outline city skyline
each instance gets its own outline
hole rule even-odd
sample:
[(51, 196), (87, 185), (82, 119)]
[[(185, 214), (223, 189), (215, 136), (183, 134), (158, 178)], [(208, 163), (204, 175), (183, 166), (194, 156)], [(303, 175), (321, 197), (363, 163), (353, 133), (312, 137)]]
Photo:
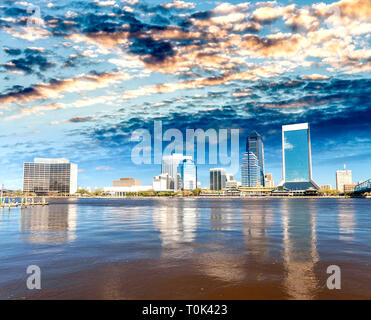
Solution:
[[(174, 152), (170, 155), (163, 155), (161, 163), (161, 170), (160, 175), (167, 174), (171, 177), (171, 184), (174, 185), (174, 188), (179, 190), (181, 189), (175, 186), (178, 183), (182, 183), (179, 179), (178, 175), (180, 175), (179, 168), (180, 164), (185, 160), (190, 160), (194, 165), (197, 171), (197, 163), (192, 161), (192, 156), (188, 156)], [(34, 158), (34, 162), (47, 163), (69, 163), (69, 160), (64, 158)], [(307, 127), (309, 133), (309, 126), (307, 123), (300, 124), (282, 125), (282, 142), (283, 144), (284, 138), (283, 133), (288, 130), (288, 131), (302, 129), (303, 125)], [(244, 162), (247, 158), (247, 154), (251, 154), (255, 157), (258, 170), (256, 174), (257, 178), (259, 176), (258, 172), (260, 170), (257, 158), (253, 152), (249, 151), (249, 153), (244, 152), (244, 156), (241, 160), (239, 173), (241, 171), (243, 166), (248, 164)], [(284, 183), (284, 174), (285, 170), (284, 159), (282, 155), (282, 161), (281, 166), (282, 174), (280, 182)], [(82, 186), (78, 182), (78, 188), (87, 188), (96, 190), (106, 188), (98, 186), (93, 187), (89, 186)], [(310, 138), (308, 133), (309, 151), (309, 163), (311, 163)], [(254, 130), (247, 138), (247, 144), (250, 136), (257, 134), (262, 140), (262, 137)], [(343, 171), (341, 170), (335, 170), (335, 176), (336, 184), (337, 186), (338, 173)], [(284, 145), (286, 149), (287, 147), (287, 142), (285, 138), (285, 142), (282, 146), (282, 152), (284, 152)], [(212, 169), (215, 170), (214, 166), (210, 164), (206, 164), (209, 168), (208, 170)], [(312, 170), (310, 165), (310, 168), (308, 167), (311, 182), (312, 174)], [(152, 179), (158, 176), (158, 171), (152, 178)], [(367, 180), (358, 180), (357, 184)], [(23, 166), (30, 163), (32, 162), (25, 162)], [(243, 179), (241, 174), (240, 179), (241, 183)], [(207, 188), (205, 183), (202, 187)], [(141, 180), (135, 180), (138, 181), (141, 185)], [(121, 178), (121, 180), (125, 180), (127, 178)], [(76, 167), (76, 175), (77, 173), (77, 164)], [(220, 169), (226, 170), (226, 168), (222, 168)], [(346, 171), (352, 172), (352, 170), (348, 170)], [(195, 155), (197, 158), (197, 151)], [(195, 181), (198, 181), (197, 177)], [(148, 179), (144, 179), (147, 181)], [(334, 189), (338, 189), (337, 187)], [(264, 155), (263, 160), (264, 162)], [(345, 163), (344, 166), (345, 169)], [(23, 183), (24, 186), (24, 180)]]
[[(281, 125), (308, 122), (311, 126), (313, 180), (318, 184), (336, 184), (335, 174), (346, 162), (355, 182), (369, 179), (371, 163), (371, 138), (369, 125), (371, 121), (370, 38), (369, 28), (370, 2), (365, 0), (260, 2), (232, 1), (225, 3), (210, 1), (110, 1), (75, 2), (64, 0), (57, 3), (34, 2), (40, 9), (40, 20), (31, 20), (27, 2), (0, 1), (0, 129), (0, 183), (11, 189), (22, 189), (22, 163), (32, 161), (34, 157), (67, 158), (79, 165), (79, 186), (104, 187), (117, 177), (132, 176), (132, 172), (147, 186), (160, 171), (160, 165), (134, 165), (129, 157), (133, 144), (130, 140), (131, 132), (140, 128), (152, 130), (154, 120), (162, 120), (164, 129), (177, 128), (184, 133), (187, 128), (203, 129), (240, 128), (240, 155), (242, 159), (247, 135), (254, 129), (263, 136), (265, 150), (265, 172), (272, 173), (275, 181), (281, 180)], [(198, 166), (198, 181), (207, 187), (209, 179), (209, 168), (223, 165)], [(240, 181), (240, 172), (234, 176)]]

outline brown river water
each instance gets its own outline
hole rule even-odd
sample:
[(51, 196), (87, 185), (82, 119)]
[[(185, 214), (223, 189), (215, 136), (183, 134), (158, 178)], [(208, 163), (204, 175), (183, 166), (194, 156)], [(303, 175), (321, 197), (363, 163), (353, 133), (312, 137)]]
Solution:
[[(371, 299), (371, 199), (81, 199), (51, 200), (50, 205), (44, 207), (0, 209), (0, 299)], [(29, 290), (26, 285), (28, 275), (25, 270), (31, 265), (37, 265), (41, 271), (41, 289)], [(341, 289), (329, 290), (325, 282), (330, 275), (326, 271), (330, 265), (340, 266), (341, 274)]]

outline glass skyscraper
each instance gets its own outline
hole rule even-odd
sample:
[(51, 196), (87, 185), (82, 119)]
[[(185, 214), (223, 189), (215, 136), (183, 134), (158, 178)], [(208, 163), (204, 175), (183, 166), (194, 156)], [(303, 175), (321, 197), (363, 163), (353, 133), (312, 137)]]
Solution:
[(253, 152), (249, 151), (251, 152), (246, 152), (242, 161), (241, 172), (241, 185), (244, 187), (257, 187), (260, 182), (260, 176), (261, 170), (257, 156)]
[(178, 169), (178, 171), (180, 175), (180, 181), (181, 189), (184, 190), (193, 190), (197, 188), (197, 169), (195, 164), (193, 160), (189, 159), (185, 159), (179, 164)]
[(224, 168), (212, 168), (214, 169), (210, 169), (210, 189), (213, 190), (220, 190), (225, 189), (226, 185), (227, 178), (226, 176), (226, 172)]
[[(246, 146), (246, 151), (241, 168), (241, 178), (242, 186), (255, 186), (259, 185), (261, 186), (265, 186), (264, 171), (264, 151), (263, 140), (261, 136), (255, 130), (247, 137)], [(256, 156), (257, 164), (257, 169), (253, 157), (251, 153)], [(251, 177), (247, 176), (251, 173)], [(251, 166), (250, 171), (249, 168), (250, 164)], [(258, 169), (257, 173), (254, 172)]]
[(33, 162), (24, 162), (23, 187), (23, 192), (33, 192), (38, 194), (42, 194), (54, 192), (63, 193), (68, 193), (72, 194), (77, 192), (77, 164), (70, 163), (68, 159), (55, 159), (35, 158)]
[(305, 190), (311, 187), (317, 189), (319, 187), (312, 181), (311, 154), (310, 131), (308, 123), (299, 123), (301, 124), (283, 125), (282, 128), (282, 145), (283, 167), (283, 179), (285, 187), (291, 190)]
[(181, 187), (178, 182), (178, 166), (183, 160), (187, 159), (192, 160), (192, 156), (185, 156), (182, 154), (179, 154), (175, 153), (170, 155), (164, 156), (162, 158), (162, 166), (161, 171), (162, 175), (167, 173), (172, 180), (172, 184), (171, 189), (175, 190), (179, 190)]

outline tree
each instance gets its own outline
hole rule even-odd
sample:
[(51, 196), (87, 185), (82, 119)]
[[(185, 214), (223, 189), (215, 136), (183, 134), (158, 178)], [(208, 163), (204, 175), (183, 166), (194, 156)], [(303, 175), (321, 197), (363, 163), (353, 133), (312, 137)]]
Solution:
[(201, 188), (197, 188), (192, 191), (192, 192), (194, 196), (199, 196), (202, 191), (202, 189)]
[(78, 189), (76, 193), (78, 193), (82, 195), (83, 194), (90, 194), (90, 192), (84, 189)]

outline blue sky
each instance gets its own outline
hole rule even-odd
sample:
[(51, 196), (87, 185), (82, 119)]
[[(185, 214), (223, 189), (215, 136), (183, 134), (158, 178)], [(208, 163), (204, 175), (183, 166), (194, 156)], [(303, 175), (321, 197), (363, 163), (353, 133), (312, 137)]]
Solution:
[[(0, 1), (0, 181), (8, 188), (21, 189), (23, 161), (32, 161), (34, 157), (66, 157), (79, 165), (79, 186), (102, 187), (121, 177), (134, 177), (150, 185), (154, 176), (160, 172), (160, 165), (134, 165), (129, 157), (135, 144), (129, 141), (131, 133), (138, 128), (153, 129), (153, 120), (162, 120), (164, 129), (177, 128), (184, 132), (188, 128), (239, 128), (242, 154), (247, 134), (256, 129), (264, 138), (266, 172), (272, 172), (276, 184), (281, 178), (281, 125), (308, 121), (311, 127), (313, 178), (319, 184), (335, 184), (335, 171), (342, 168), (344, 163), (352, 170), (354, 183), (371, 178), (371, 78), (371, 4), (367, 0), (254, 2), (234, 1), (118, 1)], [(199, 167), (198, 174), (203, 186), (208, 187), (208, 165)]]

